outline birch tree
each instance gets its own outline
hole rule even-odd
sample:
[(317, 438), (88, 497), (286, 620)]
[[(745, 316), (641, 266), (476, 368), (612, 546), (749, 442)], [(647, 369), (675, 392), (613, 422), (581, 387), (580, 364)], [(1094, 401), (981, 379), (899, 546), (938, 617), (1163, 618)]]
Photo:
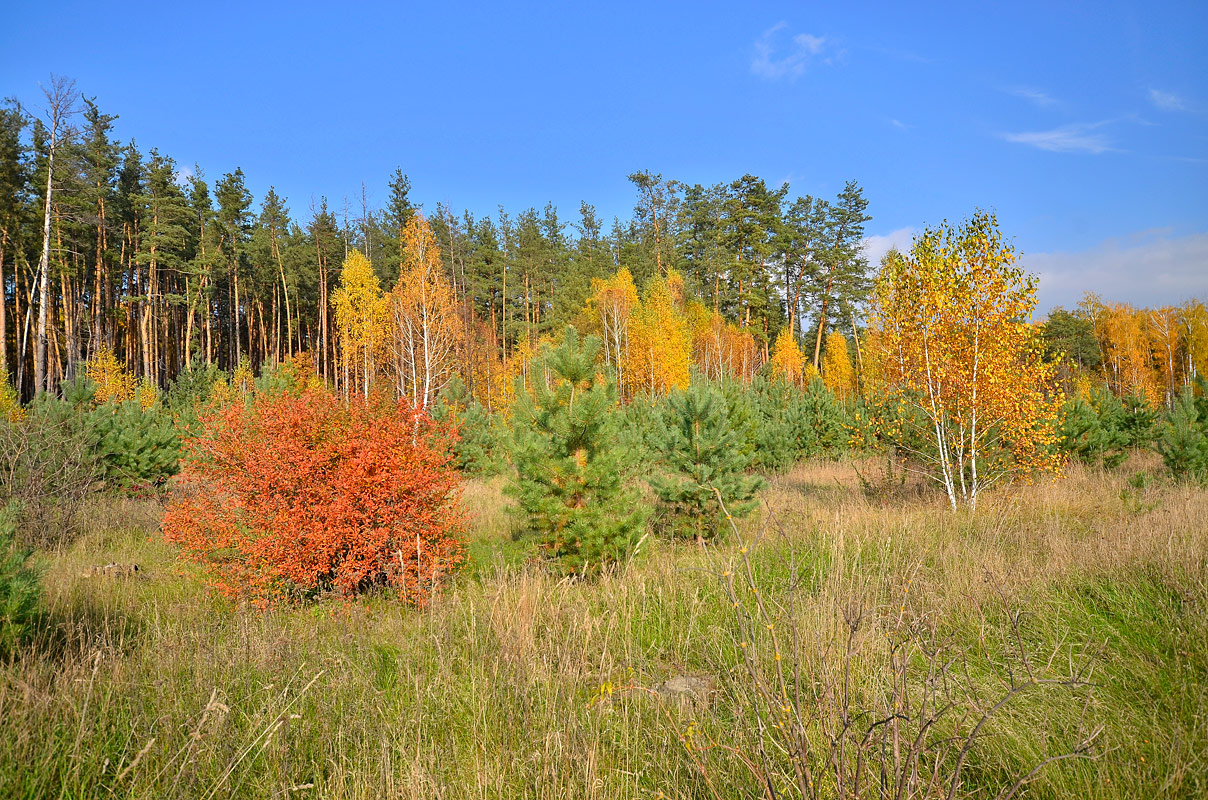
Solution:
[(354, 389), (359, 389), (365, 398), (369, 398), (372, 381), (376, 372), (378, 355), (383, 343), (388, 304), (368, 258), (356, 250), (350, 252), (342, 267), (339, 285), (332, 294), (332, 302), (335, 310), (340, 360), (345, 395), (349, 397)]
[(48, 336), (48, 318), (50, 291), (50, 238), (55, 176), (55, 161), (60, 149), (73, 138), (75, 131), (71, 124), (71, 119), (78, 111), (79, 93), (76, 89), (74, 80), (61, 76), (52, 75), (49, 86), (42, 87), (47, 103), (45, 114), (47, 123), (47, 164), (42, 233), (42, 244), (38, 276), (38, 318), (35, 348), (35, 391), (45, 391), (50, 389), (47, 370)]
[(393, 354), (400, 396), (409, 396), (415, 406), (426, 409), (437, 394), (455, 374), (457, 366), (456, 354), (462, 331), (462, 323), (453, 287), (444, 274), (440, 251), (427, 219), (421, 213), (413, 213), (407, 221), (403, 232), (404, 250), (399, 281), (391, 296)]
[(946, 224), (917, 236), (908, 255), (892, 254), (885, 262), (875, 286), (873, 323), (878, 375), (885, 385), (876, 389), (917, 411), (906, 417), (923, 420), (921, 440), (928, 445), (913, 449), (915, 468), (942, 485), (954, 511), (960, 503), (974, 508), (983, 490), (1005, 479), (1025, 477), (1038, 470), (1057, 471), (1055, 422), (1063, 399), (1054, 382), (1054, 365), (1043, 361), (1038, 329), (1028, 323), (1035, 306), (1037, 279), (1017, 266), (1017, 255), (1003, 239), (993, 215), (981, 211), (959, 226)]

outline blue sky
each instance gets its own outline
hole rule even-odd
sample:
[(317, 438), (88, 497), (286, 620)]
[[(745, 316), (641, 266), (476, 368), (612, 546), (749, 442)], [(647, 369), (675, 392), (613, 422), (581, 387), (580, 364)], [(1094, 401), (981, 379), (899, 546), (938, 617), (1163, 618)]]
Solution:
[(240, 165), (258, 197), (273, 183), (300, 217), (320, 195), (359, 207), (362, 180), (372, 206), (384, 201), (386, 179), (397, 165), (410, 175), (416, 200), (491, 214), (500, 203), (512, 211), (553, 201), (568, 219), (586, 199), (608, 217), (628, 214), (634, 197), (625, 175), (643, 168), (688, 182), (714, 183), (752, 172), (797, 194), (834, 195), (848, 178), (860, 181), (870, 201), (869, 251), (874, 257), (924, 226), (992, 207), (1032, 271), (1042, 274), (1040, 305), (1071, 304), (1089, 287), (1110, 299), (1149, 305), (1208, 294), (1208, 3), (987, 3), (935, 4), (739, 3), (455, 4), (449, 3), (111, 4), (13, 3), (0, 26), (0, 91), (32, 103), (50, 72), (68, 75), (107, 112), (119, 114), (118, 135), (200, 166), (211, 179)]

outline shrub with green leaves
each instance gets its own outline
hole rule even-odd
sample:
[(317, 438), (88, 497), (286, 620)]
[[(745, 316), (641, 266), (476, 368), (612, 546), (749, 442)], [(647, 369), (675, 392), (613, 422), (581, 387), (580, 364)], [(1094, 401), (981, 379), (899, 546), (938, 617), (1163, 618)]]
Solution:
[(724, 508), (731, 516), (744, 516), (754, 509), (753, 496), (763, 484), (762, 479), (744, 473), (751, 459), (742, 446), (742, 433), (731, 425), (725, 396), (717, 388), (702, 382), (669, 395), (661, 424), (651, 434), (660, 469), (648, 479), (658, 499), (660, 527), (677, 535), (710, 538), (718, 533)]
[(1190, 388), (1185, 389), (1160, 425), (1160, 431), (1156, 446), (1170, 474), (1177, 480), (1203, 483), (1208, 481), (1208, 383), (1201, 378), (1198, 383), (1206, 393), (1197, 398)]
[(549, 375), (549, 384), (536, 379), (531, 396), (520, 391), (513, 413), (513, 460), (517, 469), (517, 480), (507, 491), (518, 500), (517, 510), (543, 549), (569, 574), (588, 575), (630, 557), (643, 534), (647, 514), (631, 481), (632, 464), (629, 456), (618, 444), (621, 418), (615, 390), (599, 371), (595, 360), (601, 341), (595, 337), (580, 338), (574, 328), (568, 328), (561, 344), (538, 357), (532, 375)]
[(9, 655), (30, 633), (39, 613), (41, 597), (40, 570), (33, 564), (33, 550), (19, 543), (16, 534), (16, 509), (12, 504), (0, 510), (0, 658)]

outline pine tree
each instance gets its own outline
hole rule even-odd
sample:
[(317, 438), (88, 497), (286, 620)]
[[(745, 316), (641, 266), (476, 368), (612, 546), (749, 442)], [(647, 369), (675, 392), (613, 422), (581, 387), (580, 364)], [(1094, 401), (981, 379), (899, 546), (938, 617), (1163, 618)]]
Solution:
[(171, 413), (158, 402), (145, 409), (137, 399), (120, 403), (105, 403), (90, 413), (90, 423), (95, 437), (94, 452), (107, 485), (116, 488), (131, 489), (162, 484), (179, 470), (180, 435)]
[(1061, 449), (1084, 463), (1109, 467), (1116, 467), (1127, 457), (1130, 446), (1130, 437), (1125, 431), (1128, 414), (1123, 404), (1108, 391), (1100, 389), (1092, 392), (1089, 398), (1076, 397), (1063, 408), (1059, 430)]
[(645, 527), (646, 513), (628, 479), (632, 466), (617, 443), (620, 419), (614, 387), (597, 372), (596, 357), (602, 343), (595, 337), (580, 338), (574, 327), (568, 327), (560, 345), (539, 357), (534, 373), (550, 375), (550, 384), (535, 379), (532, 396), (522, 394), (515, 405), (513, 457), (519, 476), (508, 492), (518, 500), (518, 510), (542, 548), (570, 574), (589, 575), (631, 556)]
[(468, 394), (464, 382), (455, 376), (430, 408), (433, 421), (450, 424), (458, 436), (452, 450), (457, 466), (463, 473), (486, 476), (493, 476), (502, 471), (506, 462), (500, 416), (489, 412), (478, 400)]
[(717, 534), (723, 513), (735, 517), (746, 516), (757, 504), (751, 500), (763, 483), (760, 478), (744, 474), (751, 458), (742, 446), (742, 434), (731, 425), (725, 398), (717, 388), (699, 381), (688, 389), (674, 392), (668, 398), (662, 425), (654, 429), (653, 444), (661, 470), (648, 479), (658, 498), (660, 527), (677, 535), (710, 538)]
[(1208, 483), (1208, 382), (1201, 378), (1198, 382), (1202, 395), (1197, 398), (1189, 387), (1184, 390), (1162, 424), (1157, 447), (1169, 472), (1176, 480)]

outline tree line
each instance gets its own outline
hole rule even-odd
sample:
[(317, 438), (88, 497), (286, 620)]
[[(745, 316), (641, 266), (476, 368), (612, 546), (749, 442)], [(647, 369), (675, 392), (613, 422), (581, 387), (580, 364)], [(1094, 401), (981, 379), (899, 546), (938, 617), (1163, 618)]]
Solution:
[[(439, 311), (459, 332), (456, 355), (462, 364), (488, 364), (494, 373), (573, 322), (617, 280), (645, 289), (659, 280), (687, 299), (744, 340), (752, 369), (771, 358), (773, 341), (782, 330), (803, 341), (806, 361), (819, 368), (829, 332), (854, 332), (871, 283), (862, 249), (868, 202), (854, 180), (832, 199), (789, 195), (788, 184), (775, 187), (752, 174), (712, 186), (679, 182), (645, 170), (629, 175), (637, 196), (632, 216), (606, 223), (586, 201), (570, 221), (554, 205), (479, 216), (440, 204), (426, 210), (414, 200), (410, 180), (400, 167), (387, 181), (384, 207), (371, 208), (363, 186), (359, 203), (335, 206), (322, 197), (300, 215), (272, 188), (256, 200), (240, 168), (209, 181), (199, 166), (184, 169), (169, 155), (116, 139), (113, 116), (78, 91), (71, 80), (55, 77), (43, 89), (46, 98), (35, 109), (10, 98), (0, 111), (0, 360), (23, 401), (73, 378), (82, 362), (111, 351), (135, 377), (159, 388), (197, 362), (233, 371), (245, 360), (253, 371), (306, 352), (323, 378), (339, 388), (364, 388), (370, 332), (352, 335), (356, 282), (372, 278), (399, 301), (381, 308), (395, 318), (406, 303), (422, 318), (437, 307), (425, 290), (443, 291)], [(401, 317), (381, 346), (393, 348), (400, 391), (415, 392), (400, 376), (409, 369), (405, 350), (430, 344)], [(358, 252), (372, 273), (344, 273)], [(423, 217), (427, 233), (408, 223)], [(431, 243), (431, 257), (414, 249)]]

